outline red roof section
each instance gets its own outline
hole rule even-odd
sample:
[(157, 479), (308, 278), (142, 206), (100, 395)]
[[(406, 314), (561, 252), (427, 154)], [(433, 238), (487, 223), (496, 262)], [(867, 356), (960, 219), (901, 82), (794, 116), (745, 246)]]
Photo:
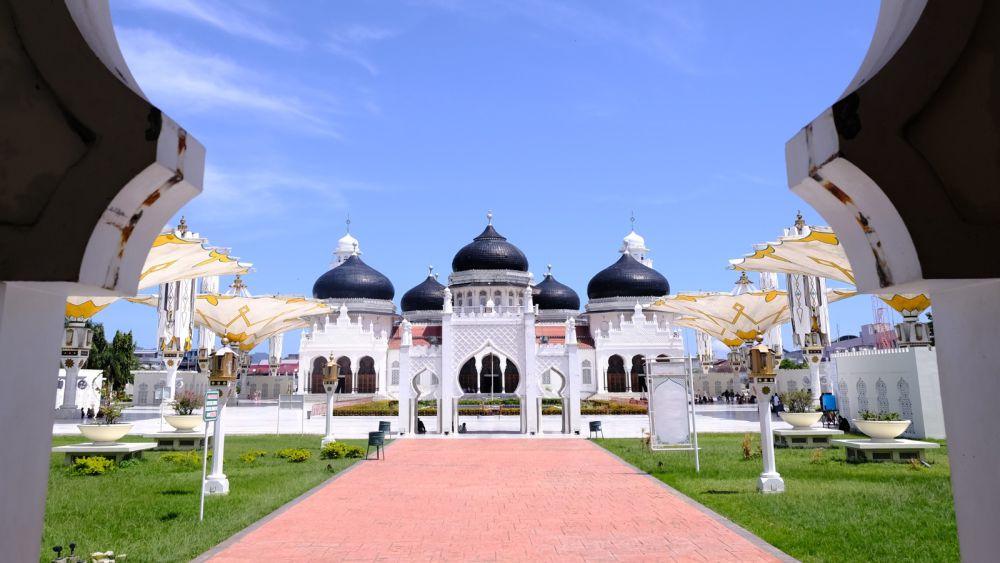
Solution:
[[(298, 362), (281, 362), (278, 367), (278, 375), (294, 375), (297, 371), (299, 366)], [(269, 375), (269, 367), (266, 361), (264, 361), (250, 365), (248, 371), (248, 375)]]
[[(413, 345), (422, 345), (424, 346), (431, 345), (431, 339), (437, 344), (440, 344), (442, 337), (442, 327), (439, 325), (412, 325), (411, 330)], [(394, 327), (389, 343), (389, 349), (399, 349), (401, 342), (401, 330), (398, 325)]]

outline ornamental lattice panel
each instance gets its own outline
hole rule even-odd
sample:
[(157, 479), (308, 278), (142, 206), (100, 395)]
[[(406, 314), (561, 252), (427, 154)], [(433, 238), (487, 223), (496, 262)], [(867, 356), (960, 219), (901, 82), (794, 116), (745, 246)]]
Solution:
[(889, 402), (887, 394), (887, 387), (884, 381), (880, 377), (876, 382), (876, 387), (878, 408), (880, 413), (886, 413), (890, 412)]
[[(899, 396), (900, 412), (902, 420), (913, 420), (913, 411), (912, 402), (910, 398), (908, 383), (902, 378), (900, 378), (897, 383), (897, 388)], [(913, 433), (913, 425), (912, 421), (904, 432), (905, 433)]]
[(867, 396), (867, 384), (862, 380), (858, 380), (856, 387), (857, 387), (858, 401), (858, 406), (859, 418), (861, 412), (869, 411), (869, 402)]
[(418, 357), (416, 358), (411, 358), (410, 361), (411, 376), (414, 376), (424, 370), (428, 370), (436, 374), (436, 373), (440, 371), (440, 357)]
[(517, 353), (521, 348), (519, 341), (521, 337), (521, 326), (517, 324), (497, 324), (493, 325), (453, 325), (452, 336), (454, 340), (454, 365), (459, 366), (476, 353), (480, 351), (487, 341), (491, 342), (493, 349), (515, 362), (521, 368), (523, 354)]
[(565, 377), (568, 377), (567, 360), (565, 356), (538, 356), (536, 359), (536, 363), (539, 375), (544, 375), (548, 370), (553, 368), (559, 372)]
[(853, 415), (850, 408), (850, 400), (848, 386), (846, 381), (839, 381), (837, 395), (840, 414), (846, 418), (851, 418)]

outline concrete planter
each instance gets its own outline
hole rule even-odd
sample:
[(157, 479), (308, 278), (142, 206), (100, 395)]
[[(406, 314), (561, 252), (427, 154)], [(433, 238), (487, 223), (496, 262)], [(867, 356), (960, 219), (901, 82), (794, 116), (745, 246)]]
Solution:
[(807, 429), (812, 427), (812, 425), (818, 422), (822, 416), (822, 412), (817, 411), (815, 412), (797, 413), (787, 412), (778, 412), (779, 415), (782, 420), (792, 425), (794, 429)]
[(862, 432), (870, 437), (873, 442), (894, 442), (896, 437), (903, 433), (910, 424), (911, 420), (891, 421), (879, 421), (852, 419), (852, 423)]
[(164, 420), (178, 432), (193, 432), (202, 422), (202, 415), (196, 414), (190, 415), (165, 415)]
[(89, 439), (96, 445), (108, 445), (113, 444), (126, 435), (132, 428), (134, 424), (128, 423), (118, 423), (114, 424), (83, 424), (77, 425), (82, 435)]

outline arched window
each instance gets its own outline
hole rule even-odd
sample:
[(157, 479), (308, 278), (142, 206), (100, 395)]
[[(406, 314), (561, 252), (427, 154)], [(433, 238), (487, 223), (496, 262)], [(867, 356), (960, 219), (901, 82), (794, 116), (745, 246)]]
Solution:
[(459, 293), (456, 297), (457, 297), (457, 306), (459, 307), (463, 307), (464, 303), (463, 295)]
[(631, 387), (633, 392), (643, 392), (647, 391), (645, 371), (645, 357), (641, 355), (636, 355), (632, 358), (631, 381)]
[(147, 404), (148, 398), (148, 384), (143, 383), (139, 385), (137, 400), (137, 405), (143, 405)]
[(261, 386), (261, 393), (260, 398), (263, 399), (267, 399), (268, 397), (268, 393), (269, 389), (267, 383), (262, 383)]
[(480, 291), (479, 296), (479, 304), (480, 306), (485, 307), (487, 303), (487, 295), (488, 295), (486, 291)]
[(582, 384), (588, 385), (592, 384), (592, 366), (589, 360), (584, 360), (581, 365), (581, 370)]
[(398, 361), (393, 361), (391, 368), (391, 380), (390, 384), (398, 386), (400, 381), (400, 365)]
[(508, 306), (514, 306), (515, 301), (514, 292), (509, 290), (508, 295)]
[(516, 367), (512, 361), (508, 360), (507, 359), (503, 377), (503, 391), (506, 393), (514, 393), (519, 385), (519, 373)]
[(476, 372), (476, 365), (475, 358), (471, 358), (463, 364), (460, 370), (459, 377), (459, 382), (464, 393), (474, 393), (478, 392), (478, 375)]
[(354, 380), (351, 360), (347, 357), (339, 357), (336, 362), (339, 368), (338, 382), (334, 392), (338, 393), (351, 393), (353, 388)]
[(503, 302), (502, 301), (502, 292), (498, 290), (494, 292), (494, 297), (493, 299), (495, 306), (502, 306)]
[(482, 358), (481, 365), (479, 383), (479, 393), (503, 393), (503, 375), (500, 358), (493, 354), (489, 354)]

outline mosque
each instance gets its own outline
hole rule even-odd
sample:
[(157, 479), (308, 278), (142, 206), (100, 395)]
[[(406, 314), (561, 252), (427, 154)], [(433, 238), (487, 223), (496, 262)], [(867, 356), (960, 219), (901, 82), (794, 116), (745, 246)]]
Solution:
[(338, 393), (366, 394), (400, 400), (400, 422), (408, 432), (417, 427), (417, 401), (438, 401), (436, 429), (446, 432), (459, 431), (459, 400), (473, 398), (516, 398), (521, 406), (521, 433), (541, 432), (542, 398), (563, 400), (563, 433), (580, 431), (580, 398), (634, 397), (646, 390), (646, 361), (684, 355), (681, 329), (671, 325), (672, 315), (644, 313), (641, 307), (670, 292), (667, 279), (654, 268), (644, 238), (633, 229), (623, 239), (618, 258), (589, 281), (585, 308), (575, 290), (557, 281), (550, 269), (536, 284), (525, 254), (496, 230), (490, 213), (484, 230), (455, 254), (446, 286), (432, 270), (423, 281), (402, 294), (400, 313), (396, 309), (394, 284), (362, 259), (361, 243), (348, 232), (338, 241), (331, 269), (315, 280), (312, 295), (329, 303), (336, 314), (307, 319), (312, 325), (303, 332), (300, 340), (298, 393), (321, 393), (324, 368), (333, 360), (339, 367)]

